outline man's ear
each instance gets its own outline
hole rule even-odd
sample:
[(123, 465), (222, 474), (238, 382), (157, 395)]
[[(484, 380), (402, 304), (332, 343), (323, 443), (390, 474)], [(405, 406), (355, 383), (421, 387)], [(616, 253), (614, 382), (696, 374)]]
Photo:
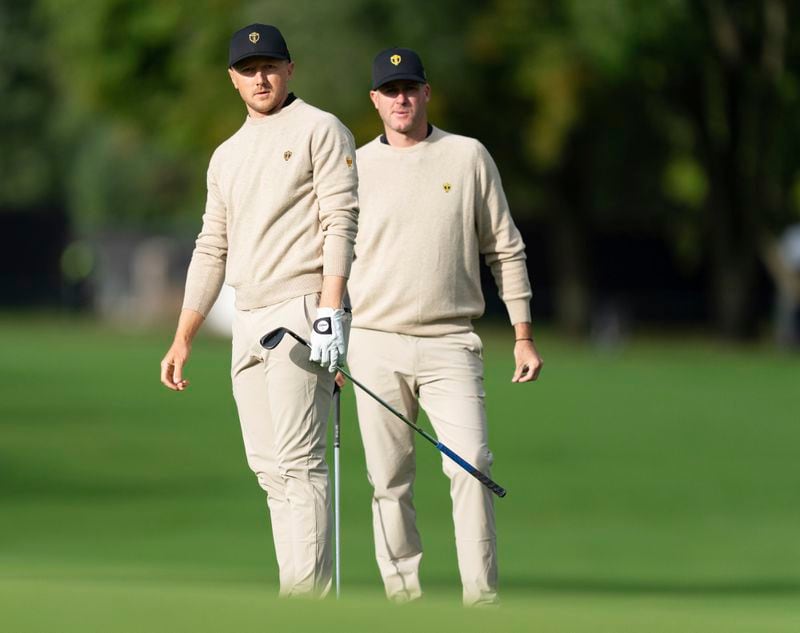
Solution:
[(378, 92), (375, 90), (371, 90), (369, 93), (370, 98), (376, 110), (378, 109)]
[(234, 88), (238, 90), (237, 79), (236, 74), (232, 68), (228, 68), (228, 72)]
[(287, 79), (291, 79), (293, 75), (294, 67), (294, 62), (292, 61), (293, 62), (288, 62), (287, 69)]

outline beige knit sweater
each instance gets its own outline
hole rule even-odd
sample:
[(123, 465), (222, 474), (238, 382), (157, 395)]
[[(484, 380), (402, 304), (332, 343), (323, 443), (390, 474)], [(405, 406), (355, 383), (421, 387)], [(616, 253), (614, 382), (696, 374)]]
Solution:
[(471, 320), (482, 315), (484, 308), (479, 269), (481, 253), (489, 265), (513, 324), (529, 321), (531, 291), (526, 268), (525, 247), (509, 211), (498, 170), (487, 150), (476, 140), (434, 129), (427, 139), (409, 148), (395, 148), (376, 139), (358, 149), (360, 220), (349, 290), (353, 305), (353, 326), (422, 336), (432, 336), (472, 330)]
[(354, 143), (350, 132), (332, 115), (296, 99), (276, 114), (257, 119), (249, 118), (234, 135), (217, 148), (210, 161), (207, 178), (208, 193), (202, 228), (188, 269), (183, 307), (207, 315), (225, 281), (236, 289), (236, 308), (246, 310), (277, 303), (293, 297), (320, 292), (323, 275), (349, 276), (358, 217), (357, 186)]

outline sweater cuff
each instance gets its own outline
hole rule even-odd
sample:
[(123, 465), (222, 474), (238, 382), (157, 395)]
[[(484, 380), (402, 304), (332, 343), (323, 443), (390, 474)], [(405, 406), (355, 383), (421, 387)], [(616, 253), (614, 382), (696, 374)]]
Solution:
[(202, 297), (186, 295), (184, 299), (182, 309), (188, 309), (200, 313), (205, 319), (213, 306), (216, 299), (206, 295)]
[(205, 318), (213, 306), (220, 292), (225, 280), (224, 267), (204, 265), (202, 258), (192, 257), (187, 273), (182, 308), (188, 309), (198, 312)]
[(510, 300), (506, 302), (506, 306), (510, 319), (512, 325), (524, 322), (531, 322), (530, 299), (519, 299), (517, 300)]
[(351, 240), (347, 238), (330, 234), (325, 237), (323, 252), (323, 276), (338, 276), (347, 278), (349, 277), (353, 256), (353, 245)]
[(192, 310), (198, 312), (205, 318), (211, 310), (214, 305), (221, 290), (224, 280), (211, 280), (204, 284), (195, 282), (190, 275), (187, 281), (182, 308)]

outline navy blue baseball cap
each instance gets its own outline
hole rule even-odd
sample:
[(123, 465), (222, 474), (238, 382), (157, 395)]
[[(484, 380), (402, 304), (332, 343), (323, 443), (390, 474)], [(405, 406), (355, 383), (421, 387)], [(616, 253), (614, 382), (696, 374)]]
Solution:
[(287, 60), (292, 61), (285, 41), (280, 31), (275, 26), (256, 23), (245, 27), (234, 33), (231, 39), (229, 53), (229, 67), (233, 66), (240, 61), (249, 57), (260, 56)]
[(392, 47), (378, 53), (373, 61), (372, 72), (372, 89), (374, 90), (389, 82), (397, 80), (408, 80), (420, 83), (427, 83), (424, 67), (418, 54), (411, 49)]

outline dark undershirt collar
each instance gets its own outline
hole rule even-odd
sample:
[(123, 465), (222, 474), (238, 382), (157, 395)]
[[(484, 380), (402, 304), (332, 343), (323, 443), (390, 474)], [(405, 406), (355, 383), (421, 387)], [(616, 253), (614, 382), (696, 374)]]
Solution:
[[(382, 134), (379, 139), (382, 144), (390, 145), (387, 138), (385, 134)], [(427, 138), (432, 134), (433, 128), (432, 124), (428, 123), (427, 127), (427, 131), (426, 138)], [(290, 95), (291, 98), (294, 95)]]

